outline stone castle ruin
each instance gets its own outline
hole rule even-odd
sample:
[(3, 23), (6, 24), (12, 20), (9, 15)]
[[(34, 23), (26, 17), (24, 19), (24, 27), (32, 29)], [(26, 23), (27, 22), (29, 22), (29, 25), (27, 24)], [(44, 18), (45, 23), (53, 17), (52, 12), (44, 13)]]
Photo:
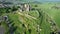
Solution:
[(30, 11), (31, 8), (29, 4), (25, 3), (24, 4), (20, 4), (17, 6), (21, 7), (19, 9), (20, 12), (25, 11)]

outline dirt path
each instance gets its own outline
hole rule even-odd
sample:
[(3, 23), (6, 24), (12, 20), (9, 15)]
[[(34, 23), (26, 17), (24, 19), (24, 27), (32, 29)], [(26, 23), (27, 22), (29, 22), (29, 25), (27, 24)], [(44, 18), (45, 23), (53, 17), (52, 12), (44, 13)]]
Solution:
[(16, 12), (19, 14), (28, 18), (34, 19), (36, 20), (38, 19), (27, 14), (23, 14), (19, 12)]
[(0, 34), (4, 34), (5, 32), (4, 28), (1, 26), (0, 27)]

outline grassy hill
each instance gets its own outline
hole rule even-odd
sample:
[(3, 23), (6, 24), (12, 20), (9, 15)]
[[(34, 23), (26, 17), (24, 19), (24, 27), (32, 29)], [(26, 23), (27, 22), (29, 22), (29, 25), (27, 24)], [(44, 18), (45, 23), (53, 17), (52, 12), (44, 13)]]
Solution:
[[(51, 24), (47, 22), (49, 21), (45, 21), (47, 20), (45, 19), (49, 17), (45, 16), (47, 15), (43, 13), (47, 13), (51, 18), (52, 16), (52, 18), (56, 23), (59, 28), (60, 28), (60, 23), (59, 19), (60, 21), (59, 15), (60, 17), (60, 8), (58, 9), (54, 8), (50, 8), (56, 5), (55, 4), (51, 4), (45, 3), (47, 4), (30, 4), (32, 8), (33, 8), (35, 9), (28, 12), (24, 11), (25, 12), (19, 12), (17, 9), (15, 13), (13, 12), (15, 11), (13, 11), (6, 13), (6, 10), (4, 9), (2, 10), (1, 8), (0, 11), (4, 11), (2, 12), (0, 12), (0, 15), (3, 16), (7, 15), (8, 17), (8, 19), (10, 23), (8, 24), (11, 24), (11, 28), (12, 26), (14, 30), (15, 31), (11, 33), (18, 34), (50, 34), (51, 30)], [(10, 34), (10, 32), (11, 34), (10, 29), (7, 24), (5, 20), (4, 22), (3, 20), (2, 25), (6, 30), (5, 34)], [(57, 5), (59, 5), (58, 3)], [(16, 26), (16, 30), (15, 28)], [(36, 7), (36, 5), (37, 5), (37, 6)], [(36, 10), (37, 9), (39, 10)], [(29, 14), (26, 14), (27, 13)]]

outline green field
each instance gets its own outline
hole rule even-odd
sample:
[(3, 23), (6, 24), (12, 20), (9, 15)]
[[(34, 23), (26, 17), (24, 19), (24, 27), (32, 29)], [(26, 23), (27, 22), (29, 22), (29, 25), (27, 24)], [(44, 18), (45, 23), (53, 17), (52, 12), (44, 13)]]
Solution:
[[(26, 11), (20, 12), (18, 10), (16, 10), (16, 13), (13, 13), (13, 11), (10, 12), (9, 13), (6, 13), (6, 9), (0, 9), (0, 14), (2, 16), (8, 15), (9, 21), (12, 21), (11, 24), (14, 24), (13, 27), (17, 27), (17, 29), (14, 31), (14, 34), (50, 34), (51, 31), (50, 25), (51, 26), (50, 23), (48, 23), (48, 21), (46, 21), (46, 18), (49, 18), (46, 16), (46, 14), (43, 13), (47, 13), (51, 17), (52, 17), (53, 20), (55, 21), (58, 27), (60, 28), (60, 8), (59, 9), (56, 9), (56, 8), (50, 8), (54, 6), (60, 5), (60, 4), (51, 3), (50, 5), (49, 3), (44, 3), (44, 4), (34, 4), (32, 3), (32, 4), (30, 4), (32, 8), (34, 8), (35, 10), (31, 10), (32, 11), (26, 12)], [(2, 25), (6, 30), (5, 34), (10, 34), (10, 32), (9, 32), (9, 28), (5, 22), (5, 21), (2, 22)], [(40, 11), (42, 15), (39, 14)], [(39, 12), (36, 9), (38, 9), (39, 10)], [(37, 5), (37, 7), (35, 5)], [(27, 15), (26, 13), (28, 13)], [(40, 29), (42, 30), (40, 31)], [(40, 10), (40, 9), (42, 9)], [(1, 11), (3, 11), (1, 12)], [(19, 14), (19, 13), (21, 13)], [(40, 26), (38, 27), (38, 26)], [(40, 28), (38, 29), (38, 28)]]

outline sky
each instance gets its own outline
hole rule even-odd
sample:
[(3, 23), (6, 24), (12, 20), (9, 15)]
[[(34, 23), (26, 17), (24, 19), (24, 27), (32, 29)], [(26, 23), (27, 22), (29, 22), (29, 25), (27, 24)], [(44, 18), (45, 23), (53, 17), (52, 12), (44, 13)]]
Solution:
[(28, 2), (35, 2), (33, 1), (44, 2), (46, 1), (51, 2), (60, 2), (60, 0), (0, 0), (0, 1), (4, 1), (15, 2), (21, 2), (19, 1)]
[[(21, 0), (21, 1), (60, 1), (60, 0)], [(13, 0), (13, 1), (19, 1), (19, 0)], [(10, 0), (7, 0), (7, 1), (10, 1)], [(2, 2), (3, 0), (1, 0)], [(6, 1), (6, 0), (5, 1)]]

